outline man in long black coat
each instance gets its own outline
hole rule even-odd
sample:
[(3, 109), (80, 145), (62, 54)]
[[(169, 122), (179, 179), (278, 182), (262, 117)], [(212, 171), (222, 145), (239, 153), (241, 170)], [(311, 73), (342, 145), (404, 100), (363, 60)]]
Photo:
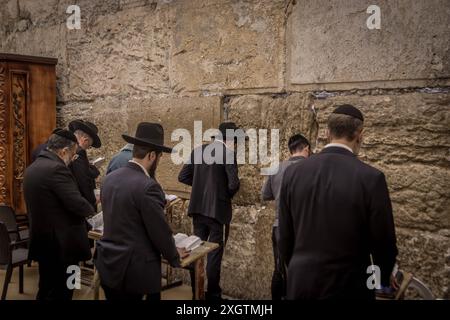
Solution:
[(345, 298), (364, 299), (374, 299), (374, 290), (369, 288), (367, 281), (371, 274), (371, 255), (374, 265), (378, 266), (381, 272), (381, 286), (389, 286), (391, 273), (396, 260), (397, 251), (395, 231), (390, 198), (384, 174), (380, 171), (360, 161), (356, 156), (362, 143), (363, 114), (350, 104), (337, 107), (328, 120), (328, 127), (331, 142), (318, 154), (288, 168), (284, 175), (280, 196), (279, 218), (280, 234), (279, 249), (288, 268), (287, 275), (287, 299), (341, 299)]
[(143, 296), (147, 294), (147, 300), (159, 300), (161, 288), (161, 255), (174, 267), (180, 266), (180, 256), (184, 255), (183, 251), (178, 252), (174, 242), (172, 231), (166, 220), (164, 211), (165, 203), (165, 198), (163, 190), (155, 178), (155, 172), (162, 152), (171, 152), (170, 148), (164, 146), (163, 127), (157, 123), (139, 123), (135, 137), (122, 135), (126, 141), (134, 144), (133, 151), (133, 158), (127, 165), (112, 172), (106, 176), (101, 190), (101, 201), (103, 210), (104, 226), (103, 238), (97, 242), (95, 264), (98, 270), (105, 295), (108, 300), (142, 300)]
[(75, 135), (78, 142), (77, 157), (70, 165), (71, 170), (77, 182), (80, 191), (83, 196), (96, 210), (97, 206), (97, 200), (94, 191), (96, 188), (96, 184), (95, 179), (99, 176), (100, 172), (94, 165), (90, 164), (89, 160), (87, 156), (87, 151), (90, 147), (99, 148), (101, 147), (101, 141), (98, 135), (98, 128), (92, 123), (88, 121), (78, 120), (74, 120), (69, 124), (69, 128)]
[[(238, 129), (233, 122), (221, 123), (219, 129), (224, 139), (216, 139), (212, 144), (200, 146), (192, 151), (189, 163), (185, 164), (179, 174), (178, 181), (192, 187), (188, 211), (188, 215), (193, 218), (194, 234), (203, 240), (217, 243), (221, 246), (207, 255), (207, 267), (208, 289), (206, 295), (207, 300), (221, 299), (220, 275), (221, 269), (221, 263), (229, 226), (232, 216), (231, 200), (239, 189), (240, 185), (235, 154), (233, 150), (227, 147), (226, 143), (234, 143), (234, 137), (227, 136), (227, 129), (233, 131)], [(221, 161), (210, 161), (206, 162), (202, 155), (206, 153)], [(215, 154), (215, 150), (220, 150), (221, 156)], [(193, 276), (191, 271), (191, 282), (195, 283)], [(226, 230), (224, 235), (224, 226)]]
[(72, 174), (67, 166), (75, 155), (77, 144), (75, 136), (69, 130), (59, 130), (51, 136), (48, 142), (47, 150), (43, 150), (35, 161), (26, 169), (24, 179), (24, 194), (30, 221), (30, 236), (29, 259), (39, 262), (39, 288), (37, 299), (44, 300), (71, 299), (73, 292), (67, 285), (67, 268), (71, 265), (77, 265), (80, 261), (89, 260), (91, 255), (85, 222), (85, 218), (95, 213), (93, 207), (82, 197)]

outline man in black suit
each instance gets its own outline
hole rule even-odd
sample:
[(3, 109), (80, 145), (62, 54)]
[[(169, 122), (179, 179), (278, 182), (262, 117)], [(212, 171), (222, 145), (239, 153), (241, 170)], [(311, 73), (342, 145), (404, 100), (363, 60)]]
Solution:
[(71, 299), (73, 292), (67, 285), (67, 268), (71, 265), (76, 265), (81, 261), (90, 259), (91, 255), (85, 222), (85, 218), (95, 213), (93, 207), (82, 197), (72, 174), (67, 166), (76, 154), (77, 140), (71, 131), (59, 129), (54, 131), (48, 141), (47, 150), (42, 150), (37, 159), (26, 169), (24, 179), (24, 194), (30, 221), (30, 236), (29, 259), (39, 262), (39, 288), (37, 299), (42, 300)]
[[(231, 200), (239, 189), (240, 184), (235, 153), (233, 149), (235, 138), (233, 132), (238, 129), (233, 122), (225, 122), (218, 127), (222, 137), (215, 139), (213, 143), (201, 146), (192, 151), (189, 163), (185, 164), (179, 174), (178, 179), (181, 183), (192, 186), (188, 215), (193, 218), (194, 234), (203, 240), (218, 243), (220, 247), (207, 255), (207, 271), (208, 287), (205, 299), (221, 299), (220, 275), (222, 258), (232, 216)], [(193, 272), (191, 270), (191, 282), (195, 284)], [(205, 156), (211, 155), (212, 159), (205, 161)]]
[(367, 284), (372, 263), (381, 269), (381, 286), (389, 286), (391, 273), (396, 260), (397, 252), (395, 231), (391, 203), (384, 173), (360, 161), (357, 156), (362, 143), (363, 115), (358, 109), (350, 105), (340, 105), (330, 116), (328, 120), (329, 137), (331, 141), (320, 153), (287, 168), (283, 180), (280, 196), (279, 219), (280, 235), (279, 248), (282, 256), (287, 265), (287, 299), (373, 299), (375, 295)]
[(102, 239), (97, 242), (95, 264), (98, 270), (105, 295), (108, 300), (142, 300), (143, 296), (147, 294), (147, 300), (159, 300), (161, 289), (161, 255), (174, 267), (180, 266), (180, 256), (185, 257), (185, 252), (176, 248), (171, 229), (166, 220), (164, 212), (165, 202), (165, 196), (161, 187), (155, 178), (155, 172), (163, 151), (170, 154), (171, 148), (164, 146), (164, 134), (162, 126), (157, 123), (139, 123), (135, 138), (127, 135), (121, 135), (129, 143), (133, 143), (133, 158), (127, 165), (112, 172), (105, 177), (101, 193), (104, 223), (104, 231)]
[(96, 210), (97, 206), (97, 199), (94, 192), (96, 185), (95, 179), (99, 176), (100, 172), (94, 165), (90, 164), (87, 155), (87, 151), (90, 147), (99, 148), (101, 147), (101, 141), (98, 135), (98, 129), (92, 122), (80, 120), (75, 120), (69, 123), (69, 130), (75, 134), (78, 142), (77, 156), (70, 166), (71, 170), (77, 182), (80, 191), (83, 196)]
[(272, 277), (271, 289), (272, 295), (272, 300), (280, 300), (285, 297), (286, 287), (285, 270), (283, 261), (281, 260), (278, 248), (279, 235), (278, 224), (278, 205), (281, 185), (283, 176), (285, 171), (290, 165), (303, 161), (310, 156), (310, 143), (302, 134), (296, 134), (291, 136), (288, 142), (288, 147), (290, 154), (289, 159), (282, 162), (280, 165), (277, 173), (273, 175), (269, 175), (262, 189), (262, 200), (266, 201), (275, 200), (276, 204), (276, 211), (274, 224), (272, 230), (272, 242), (274, 257), (274, 271)]

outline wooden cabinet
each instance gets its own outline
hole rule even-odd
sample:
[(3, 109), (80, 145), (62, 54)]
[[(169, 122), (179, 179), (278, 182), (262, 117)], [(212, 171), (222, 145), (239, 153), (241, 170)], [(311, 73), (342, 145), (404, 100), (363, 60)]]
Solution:
[(57, 59), (6, 54), (0, 54), (0, 204), (5, 204), (14, 208), (17, 213), (25, 213), (26, 209), (23, 197), (23, 189), (22, 185), (24, 171), (30, 162), (32, 150), (40, 144), (46, 141), (56, 125), (56, 82), (55, 67), (57, 63)]

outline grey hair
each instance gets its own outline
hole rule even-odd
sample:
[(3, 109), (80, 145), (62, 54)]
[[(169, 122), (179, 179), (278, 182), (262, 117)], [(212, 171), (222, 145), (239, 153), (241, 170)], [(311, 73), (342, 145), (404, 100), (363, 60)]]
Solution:
[(60, 136), (56, 134), (52, 134), (49, 139), (47, 144), (47, 148), (50, 150), (54, 151), (66, 148), (66, 147), (71, 148), (73, 148), (76, 143), (64, 137)]

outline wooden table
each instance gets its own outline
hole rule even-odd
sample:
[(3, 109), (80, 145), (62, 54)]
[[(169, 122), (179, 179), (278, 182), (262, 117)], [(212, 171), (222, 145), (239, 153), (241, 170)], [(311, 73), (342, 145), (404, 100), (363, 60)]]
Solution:
[[(204, 292), (205, 272), (205, 258), (208, 253), (218, 248), (220, 244), (208, 242), (203, 242), (203, 244), (197, 248), (192, 251), (188, 257), (182, 259), (181, 263), (181, 267), (186, 269), (192, 264), (194, 264), (195, 276), (195, 289), (194, 300), (204, 300), (205, 296)], [(99, 300), (99, 294), (100, 280), (97, 272), (95, 269), (93, 282), (94, 296), (94, 300)], [(90, 239), (93, 239), (94, 241), (99, 240), (102, 236), (102, 232), (97, 230), (91, 230), (88, 235)]]

